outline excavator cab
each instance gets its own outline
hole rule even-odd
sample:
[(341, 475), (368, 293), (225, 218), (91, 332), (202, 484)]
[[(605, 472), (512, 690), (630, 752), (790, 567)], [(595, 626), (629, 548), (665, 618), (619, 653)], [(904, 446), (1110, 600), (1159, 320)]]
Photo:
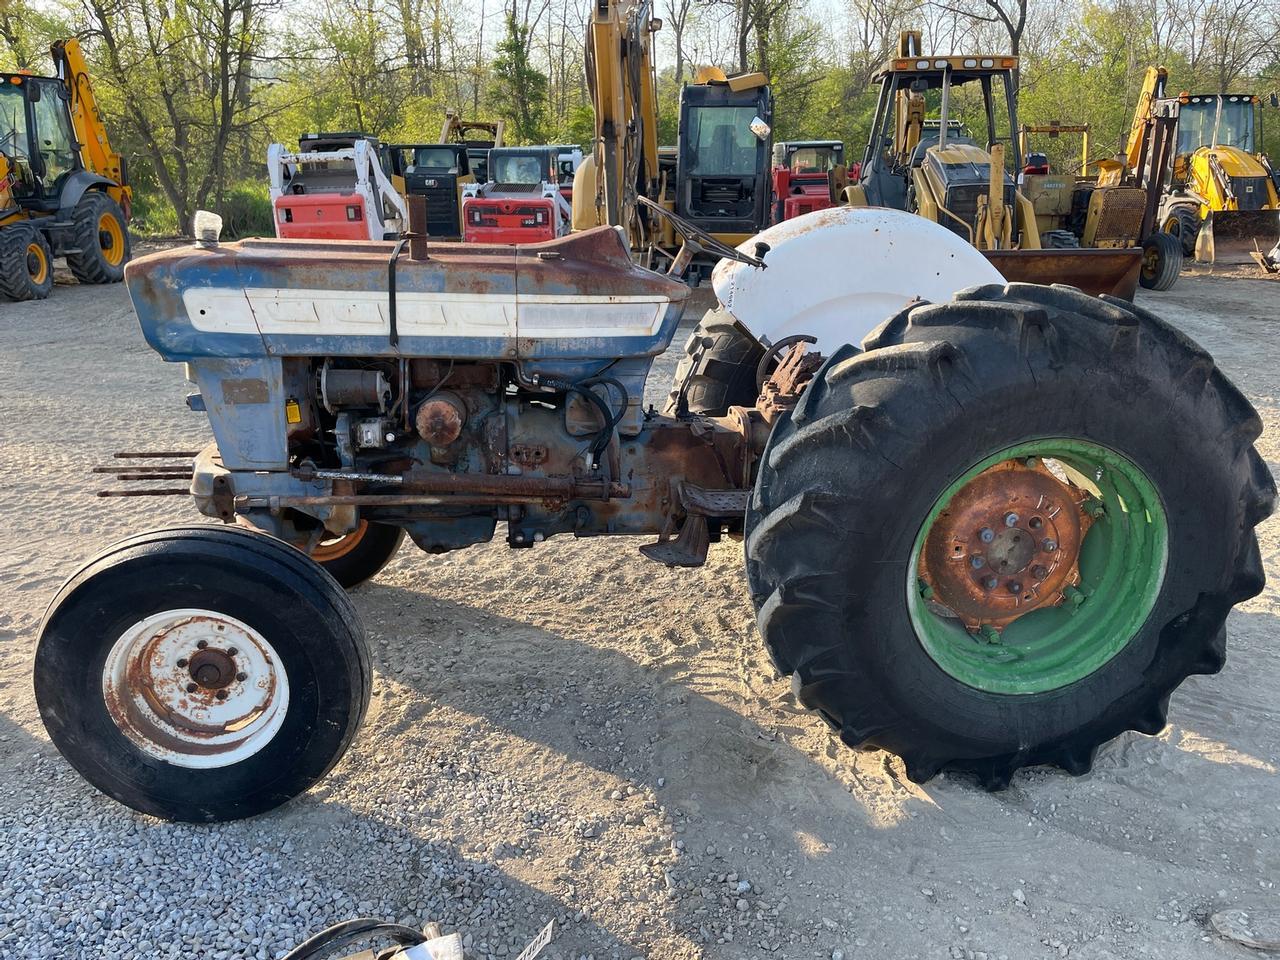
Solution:
[(702, 70), (694, 83), (685, 85), (681, 91), (676, 180), (676, 214), (706, 231), (728, 246), (736, 246), (752, 236), (769, 223), (771, 210), (772, 94), (763, 73), (727, 77), (717, 69)]

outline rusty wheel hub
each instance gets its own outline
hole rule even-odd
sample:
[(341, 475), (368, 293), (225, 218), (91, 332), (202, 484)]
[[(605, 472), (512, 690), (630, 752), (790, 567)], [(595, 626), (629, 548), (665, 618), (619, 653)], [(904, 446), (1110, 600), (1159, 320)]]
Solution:
[(917, 573), (932, 602), (953, 614), (972, 632), (986, 626), (999, 629), (1033, 610), (1062, 603), (1070, 589), (1079, 583), (1079, 550), (1093, 517), (1087, 511), (1088, 493), (1055, 477), (1040, 459), (1002, 462), (982, 472), (956, 494), (938, 516), (927, 534)]
[(277, 734), (285, 718), (289, 700), (289, 684), (276, 651), (259, 631), (239, 620), (214, 610), (176, 609), (155, 614), (131, 626), (112, 646), (103, 669), (103, 694), (109, 715), (123, 734), (147, 755), (184, 767), (207, 769), (230, 765), (257, 753)]

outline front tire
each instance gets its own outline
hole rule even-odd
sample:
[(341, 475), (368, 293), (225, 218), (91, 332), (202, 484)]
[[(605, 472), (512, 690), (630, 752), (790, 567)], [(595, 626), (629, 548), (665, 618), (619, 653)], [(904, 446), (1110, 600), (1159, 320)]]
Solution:
[(1157, 231), (1152, 233), (1143, 244), (1143, 259), (1138, 281), (1143, 288), (1158, 291), (1165, 291), (1171, 288), (1179, 277), (1183, 262), (1184, 256), (1180, 241), (1175, 237), (1167, 233)]
[(1225, 618), (1232, 605), (1261, 592), (1263, 574), (1254, 527), (1274, 509), (1275, 484), (1252, 444), (1262, 429), (1257, 413), (1199, 346), (1143, 309), (1069, 288), (1012, 284), (962, 290), (952, 302), (906, 309), (869, 335), (861, 352), (845, 346), (826, 362), (791, 415), (776, 424), (764, 455), (747, 520), (747, 570), (761, 631), (778, 670), (791, 676), (801, 702), (823, 715), (849, 747), (867, 743), (901, 755), (910, 779), (923, 783), (944, 767), (972, 772), (990, 789), (1002, 788), (1021, 766), (1053, 763), (1076, 775), (1089, 771), (1097, 748), (1127, 729), (1153, 735), (1164, 727), (1169, 695), (1190, 674), (1218, 672), (1225, 658)]
[(76, 770), (98, 789), (135, 810), (169, 820), (204, 822), (246, 818), (277, 807), (315, 784), (331, 769), (352, 742), (368, 705), (372, 670), (357, 614), (340, 586), (309, 559), (275, 538), (231, 527), (204, 525), (154, 531), (124, 540), (93, 558), (64, 584), (45, 615), (35, 659), (34, 682), (39, 712), (53, 743)]
[(50, 246), (43, 232), (30, 222), (18, 222), (0, 228), (0, 295), (15, 301), (22, 301), (48, 298), (53, 286), (53, 266)]
[(1192, 204), (1183, 203), (1172, 208), (1166, 215), (1162, 232), (1172, 235), (1179, 241), (1184, 257), (1194, 256), (1198, 236), (1202, 223), (1197, 207)]

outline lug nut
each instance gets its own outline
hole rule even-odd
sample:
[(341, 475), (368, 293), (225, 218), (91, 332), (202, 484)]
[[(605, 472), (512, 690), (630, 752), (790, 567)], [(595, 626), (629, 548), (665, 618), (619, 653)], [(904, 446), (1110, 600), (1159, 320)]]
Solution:
[(1022, 584), (1017, 581), (1008, 581), (1007, 588), (1010, 594), (1020, 594), (1022, 591)]
[(1041, 545), (1042, 549), (1046, 552), (1055, 552), (1058, 548), (1058, 544), (1056, 540), (1052, 538), (1046, 538), (1042, 540)]
[(185, 668), (188, 664), (188, 660), (185, 658), (178, 659), (176, 664), (178, 668)]
[(1049, 572), (1047, 567), (1043, 565), (1037, 565), (1032, 568), (1032, 575), (1037, 580), (1043, 580), (1047, 578)]
[(1039, 516), (1030, 518), (1028, 525), (1032, 530), (1039, 530), (1043, 525), (1043, 520)]
[(984, 589), (993, 590), (998, 586), (998, 579), (993, 576), (989, 576), (983, 582)]
[(979, 569), (983, 567), (985, 563), (985, 558), (980, 555), (973, 555), (970, 560), (971, 566), (975, 569)]
[(204, 640), (199, 640), (196, 645), (198, 649), (204, 649), (208, 647), (208, 642)]
[(1007, 527), (1012, 527), (1016, 526), (1019, 520), (1018, 514), (1011, 512), (1004, 516), (1004, 522)]
[(189, 693), (194, 693), (197, 689), (197, 684), (193, 683), (188, 683), (186, 686), (186, 691)]
[(242, 682), (246, 681), (248, 674), (244, 672), (240, 672), (236, 674), (236, 680)]
[(221, 700), (225, 700), (228, 695), (226, 689), (219, 689), (215, 695), (217, 699)]
[(227, 651), (228, 656), (234, 656), (238, 654), (238, 648), (234, 647), (230, 647)]
[(991, 528), (985, 527), (980, 530), (979, 535), (982, 542), (987, 543), (991, 543), (994, 539), (994, 532)]

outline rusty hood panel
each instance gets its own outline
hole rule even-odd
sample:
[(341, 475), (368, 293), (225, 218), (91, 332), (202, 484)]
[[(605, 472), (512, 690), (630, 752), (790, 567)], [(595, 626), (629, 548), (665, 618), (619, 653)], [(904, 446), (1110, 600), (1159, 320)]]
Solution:
[(134, 260), (126, 270), (127, 287), (147, 341), (166, 359), (335, 354), (444, 356), (482, 359), (548, 356), (567, 358), (653, 356), (668, 345), (689, 292), (684, 285), (635, 265), (618, 230), (602, 227), (548, 242), (523, 246), (430, 243), (426, 260), (410, 261), (407, 251), (396, 261), (395, 280), (398, 348), (390, 338), (389, 261), (395, 245), (389, 242), (277, 240), (248, 240), (205, 249), (189, 245)]

